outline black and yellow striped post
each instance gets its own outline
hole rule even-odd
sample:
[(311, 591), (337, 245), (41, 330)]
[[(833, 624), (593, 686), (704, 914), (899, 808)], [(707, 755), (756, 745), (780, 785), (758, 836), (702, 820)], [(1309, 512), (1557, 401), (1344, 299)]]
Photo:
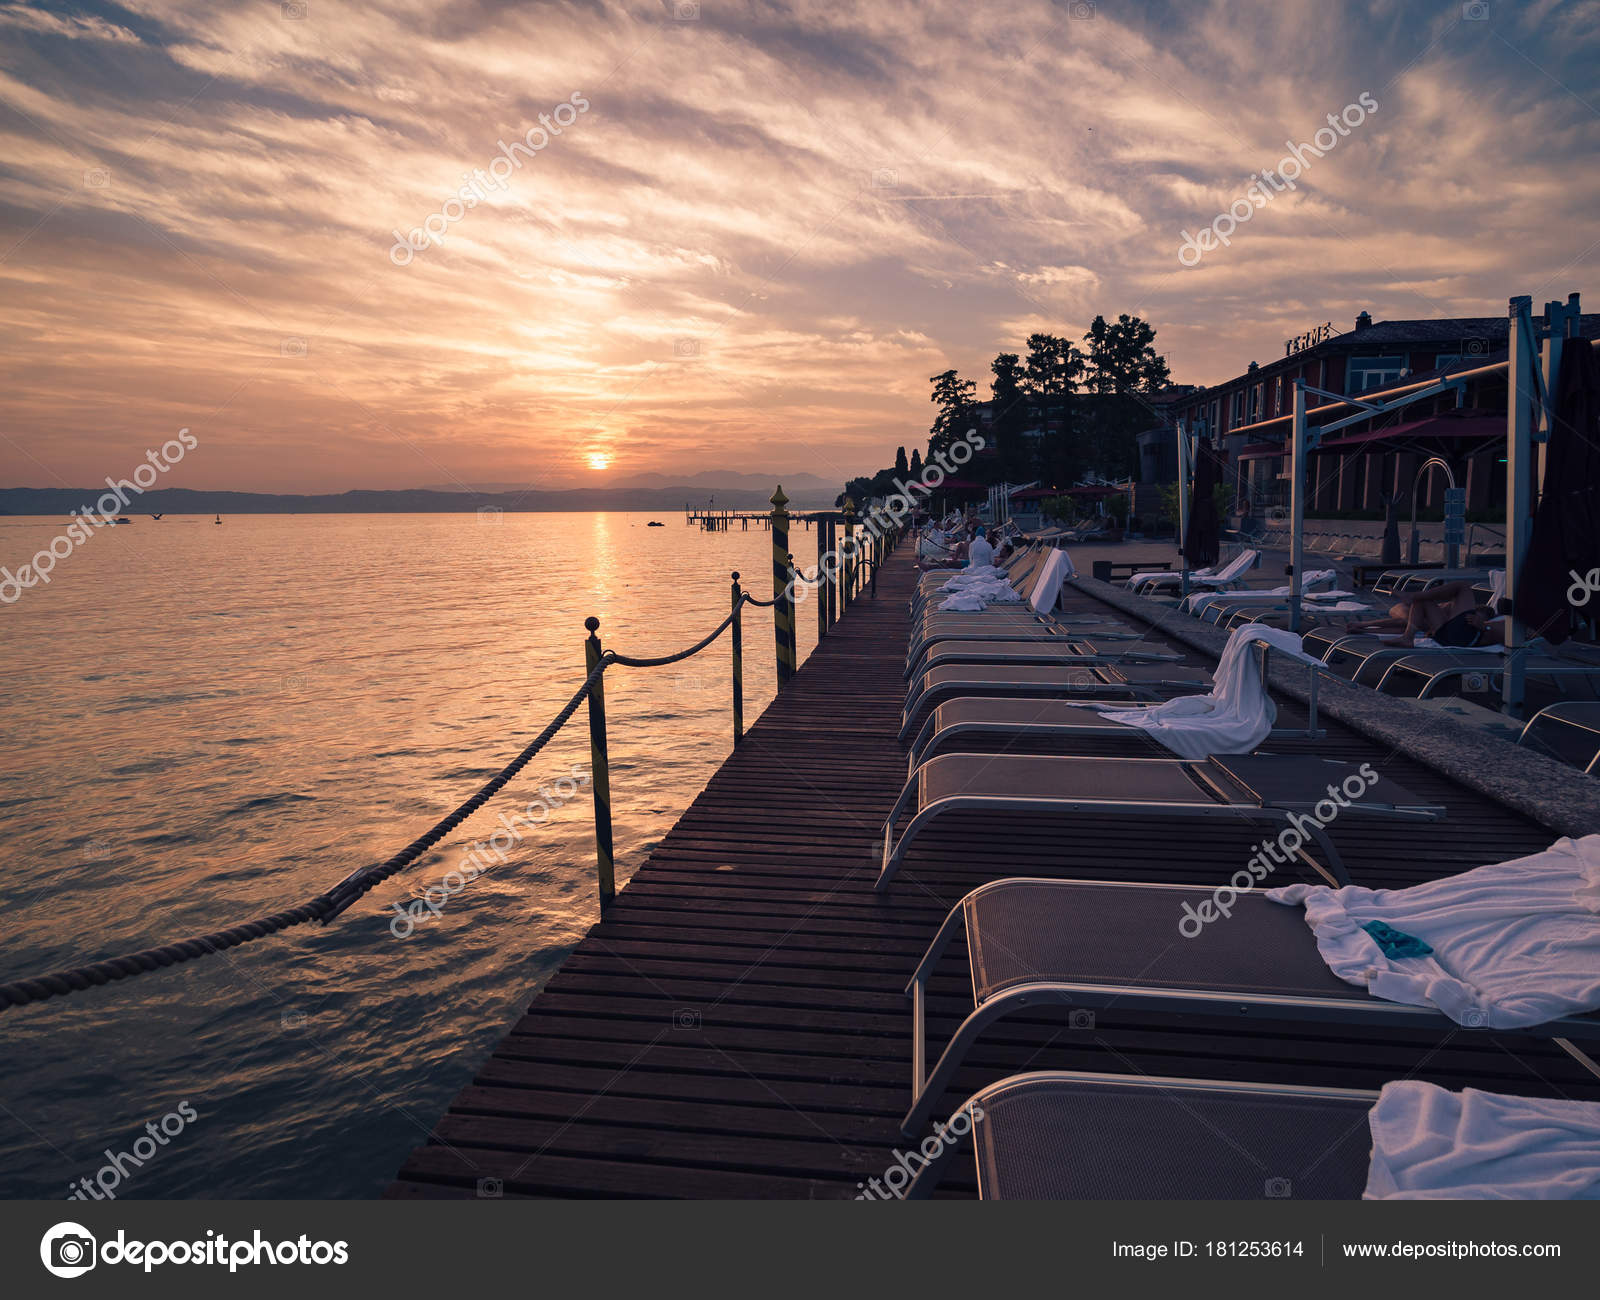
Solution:
[(855, 520), (855, 505), (852, 499), (847, 496), (843, 504), (844, 520), (844, 536), (845, 580), (842, 595), (842, 606), (846, 611), (856, 595), (857, 565), (854, 534)]
[(827, 561), (831, 558), (827, 555), (826, 544), (827, 529), (824, 521), (818, 516), (816, 526), (816, 548), (817, 556), (816, 583), (814, 593), (817, 609), (818, 641), (827, 635), (829, 624), (829, 602), (828, 598), (830, 587), (827, 571)]
[[(598, 888), (601, 910), (605, 910), (615, 898), (615, 886), (606, 722), (603, 673), (593, 683), (588, 698), (591, 750), (591, 773), (594, 804)], [(586, 675), (594, 673), (601, 660), (603, 649), (597, 634), (599, 620), (591, 615), (584, 621), (589, 633), (585, 646)]]
[(830, 627), (837, 621), (839, 605), (838, 585), (840, 572), (839, 557), (836, 550), (837, 544), (837, 533), (836, 522), (830, 513), (824, 524), (827, 540), (827, 549), (830, 562), (825, 591), (827, 623)]
[(789, 516), (786, 507), (788, 500), (780, 485), (771, 498), (772, 570), (774, 597), (774, 619), (777, 683), (780, 688), (792, 678), (795, 670), (795, 638), (794, 605), (789, 589), (790, 573), (790, 559), (787, 545)]
[(736, 746), (742, 741), (743, 729), (742, 637), (742, 616), (743, 594), (740, 585), (740, 573), (733, 570), (731, 593), (732, 698), (733, 740)]

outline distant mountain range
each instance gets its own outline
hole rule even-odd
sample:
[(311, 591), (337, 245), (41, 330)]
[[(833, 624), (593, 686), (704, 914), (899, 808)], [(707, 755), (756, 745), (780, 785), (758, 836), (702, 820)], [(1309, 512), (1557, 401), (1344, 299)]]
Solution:
[[(769, 499), (775, 486), (781, 483), (787, 496), (796, 500), (798, 495), (820, 498), (825, 494), (829, 505), (842, 489), (843, 477), (837, 482), (807, 473), (784, 474), (746, 473), (723, 470), (706, 470), (690, 474), (646, 473), (609, 479), (595, 484), (593, 490), (608, 491), (631, 490), (680, 491), (690, 503), (703, 504), (708, 495), (727, 492), (763, 492)], [(510, 485), (503, 483), (431, 485), (427, 491), (503, 493), (509, 491), (559, 491), (564, 489), (538, 488), (533, 485)]]
[[(278, 494), (157, 488), (132, 498), (123, 513), (132, 516), (154, 514), (431, 513), (470, 512), (493, 507), (507, 512), (648, 511), (666, 514), (683, 509), (686, 503), (701, 509), (713, 495), (715, 507), (744, 511), (768, 510), (776, 479), (753, 475), (718, 475), (715, 487), (699, 482), (646, 474), (640, 484), (561, 490), (507, 490), (502, 484), (486, 490), (433, 489), (355, 490), (337, 494)], [(76, 488), (0, 488), (0, 515), (66, 515), (74, 509), (92, 508), (106, 490), (105, 486)], [(830, 508), (841, 487), (803, 473), (782, 483), (794, 509)], [(750, 480), (752, 485), (744, 487), (735, 480)], [(661, 487), (647, 481), (662, 478)]]

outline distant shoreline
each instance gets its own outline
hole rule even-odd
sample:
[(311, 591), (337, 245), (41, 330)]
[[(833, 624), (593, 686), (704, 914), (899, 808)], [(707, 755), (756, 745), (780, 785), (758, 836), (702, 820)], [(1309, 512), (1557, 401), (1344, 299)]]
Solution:
[[(708, 497), (704, 489), (666, 488), (640, 489), (583, 489), (497, 492), (447, 492), (432, 490), (355, 490), (338, 494), (277, 494), (157, 488), (132, 498), (122, 513), (131, 517), (153, 514), (192, 515), (237, 514), (359, 514), (477, 513), (488, 509), (509, 513), (573, 513), (607, 511), (681, 512), (686, 504), (704, 510)], [(61, 516), (92, 506), (108, 490), (103, 486), (77, 488), (0, 488), (0, 516)], [(746, 490), (716, 491), (712, 508), (741, 511), (770, 510), (771, 488), (765, 492)], [(791, 510), (832, 508), (832, 498), (809, 497), (803, 492), (790, 505)]]

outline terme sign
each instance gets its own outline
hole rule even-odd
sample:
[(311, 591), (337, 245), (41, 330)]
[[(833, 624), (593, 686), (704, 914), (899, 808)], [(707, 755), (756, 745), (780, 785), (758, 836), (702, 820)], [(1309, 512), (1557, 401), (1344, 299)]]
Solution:
[(1334, 329), (1331, 322), (1327, 322), (1295, 337), (1285, 340), (1284, 356), (1291, 356), (1310, 348), (1333, 337)]

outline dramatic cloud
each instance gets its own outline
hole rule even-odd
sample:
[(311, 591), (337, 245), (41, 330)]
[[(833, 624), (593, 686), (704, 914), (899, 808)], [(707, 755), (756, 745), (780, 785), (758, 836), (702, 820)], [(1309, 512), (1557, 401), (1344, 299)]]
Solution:
[[(1502, 313), (1509, 294), (1555, 297), (1583, 287), (1597, 256), (1600, 3), (1297, 3), (790, 3), (299, 3), (133, 0), (75, 6), (0, 4), (0, 484), (89, 484), (185, 425), (202, 437), (178, 484), (284, 490), (453, 483), (594, 482), (596, 460), (618, 473), (723, 467), (848, 476), (926, 438), (928, 376), (952, 365), (986, 383), (988, 359), (1040, 329), (1079, 336), (1095, 313), (1135, 312), (1152, 321), (1178, 380), (1212, 382), (1277, 353), (1281, 339), (1323, 320)], [(1190, 268), (1181, 246), (1365, 91), (1378, 106)]]

